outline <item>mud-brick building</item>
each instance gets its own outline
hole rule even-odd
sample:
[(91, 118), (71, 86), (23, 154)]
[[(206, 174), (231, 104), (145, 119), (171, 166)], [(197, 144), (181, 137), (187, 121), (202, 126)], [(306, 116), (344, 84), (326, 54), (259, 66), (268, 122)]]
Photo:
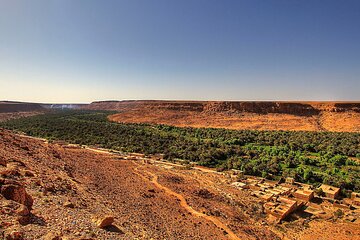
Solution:
[(252, 195), (253, 195), (261, 199), (266, 201), (270, 201), (274, 196), (274, 194), (269, 193), (262, 191), (253, 191)]
[(319, 187), (320, 190), (321, 188), (327, 198), (335, 199), (338, 198), (338, 197), (340, 193), (340, 188), (334, 187), (329, 185), (323, 184)]
[(291, 194), (296, 198), (304, 201), (308, 201), (307, 202), (312, 200), (314, 196), (314, 191), (309, 189), (310, 188), (306, 188), (302, 189), (297, 189)]
[(282, 220), (297, 209), (297, 202), (294, 200), (283, 197), (279, 197), (276, 202), (271, 202), (265, 203), (264, 208), (265, 206), (265, 212), (275, 217), (279, 220)]

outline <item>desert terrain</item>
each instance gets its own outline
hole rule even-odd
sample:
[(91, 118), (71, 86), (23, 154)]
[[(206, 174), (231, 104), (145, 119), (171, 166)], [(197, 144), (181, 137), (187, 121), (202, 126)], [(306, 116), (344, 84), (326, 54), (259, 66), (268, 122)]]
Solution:
[[(90, 150), (65, 148), (57, 145), (48, 144), (40, 140), (18, 136), (2, 129), (0, 133), (1, 183), (2, 194), (7, 186), (11, 185), (24, 187), (27, 193), (34, 203), (30, 205), (19, 196), (20, 192), (9, 196), (5, 194), (1, 195), (1, 215), (0, 230), (8, 240), (16, 233), (24, 235), (24, 239), (39, 239), (47, 235), (53, 235), (64, 236), (75, 239), (205, 239), (228, 239), (227, 235), (234, 233), (226, 231), (205, 218), (206, 214), (198, 216), (182, 206), (177, 196), (172, 195), (151, 181), (152, 173), (160, 177), (161, 181), (168, 182), (178, 178), (169, 174), (167, 170), (155, 167), (145, 167), (131, 161), (120, 160), (106, 153), (96, 152)], [(250, 225), (240, 226), (231, 231), (236, 231), (239, 236), (249, 236), (249, 239), (256, 239), (252, 235), (262, 236), (266, 239), (274, 239), (274, 233), (261, 226), (254, 226)], [(92, 219), (108, 215), (115, 216), (115, 225), (106, 230), (97, 228)], [(17, 210), (24, 205), (32, 211), (24, 219)], [(200, 190), (200, 184), (192, 181), (195, 186), (181, 182), (189, 191)], [(229, 214), (236, 216), (236, 212), (232, 213), (233, 207), (221, 204)], [(199, 198), (199, 204), (204, 204), (203, 199)], [(243, 221), (253, 221), (246, 217)], [(251, 231), (249, 235), (245, 230)]]
[[(232, 173), (219, 172), (209, 168), (179, 163), (170, 163), (158, 156), (130, 153), (72, 144), (62, 141), (50, 141), (0, 129), (0, 236), (4, 239), (19, 240), (48, 239), (217, 239), (360, 239), (360, 215), (359, 208), (350, 208), (343, 201), (336, 207), (332, 200), (322, 200), (318, 198), (307, 202), (297, 199), (298, 204), (305, 204), (279, 220), (266, 206), (281, 203), (281, 195), (274, 200), (264, 200), (256, 191), (235, 187), (244, 180), (233, 179)], [(228, 121), (239, 114), (247, 118), (246, 127), (253, 129), (260, 129), (271, 126), (262, 118), (274, 118), (271, 123), (280, 130), (290, 127), (300, 130), (306, 125), (309, 129), (320, 122), (316, 119), (319, 114), (327, 116), (327, 123), (322, 122), (322, 127), (314, 130), (327, 130), (338, 131), (339, 125), (338, 114), (343, 114), (345, 120), (356, 118), (359, 113), (358, 105), (349, 104), (344, 107), (324, 105), (306, 106), (296, 104), (296, 108), (277, 105), (270, 107), (256, 108), (240, 105), (223, 107), (220, 112), (217, 102), (214, 106), (196, 102), (189, 104), (154, 102), (145, 103), (131, 102), (125, 104), (116, 102), (106, 106), (82, 105), (78, 108), (95, 108), (120, 111), (108, 118), (129, 116), (129, 120), (147, 113), (157, 119), (150, 123), (160, 123), (169, 116), (168, 125), (233, 128), (239, 120)], [(4, 110), (3, 120), (7, 120), (5, 116), (19, 118), (43, 113), (47, 111), (41, 108), (28, 109), (16, 105), (15, 110)], [(204, 124), (203, 120), (212, 115), (219, 120), (207, 119), (208, 125)], [(294, 119), (286, 123), (281, 119), (286, 115)], [(264, 192), (283, 186), (276, 184)], [(294, 196), (290, 193), (283, 196), (295, 200)], [(261, 186), (265, 181), (255, 177)], [(160, 119), (156, 118), (160, 111), (163, 115)], [(303, 117), (307, 121), (299, 122)], [(353, 130), (357, 128), (350, 124)]]
[(196, 127), (256, 130), (280, 130), (303, 131), (323, 131), (346, 132), (360, 132), (360, 102), (252, 102), (200, 101), (183, 101), (127, 100), (125, 101), (106, 101), (94, 102), (90, 104), (52, 104), (28, 103), (5, 101), (0, 101), (0, 121), (35, 115), (49, 110), (68, 109), (107, 110), (119, 112), (108, 117), (110, 121), (128, 123), (140, 123), (163, 124), (181, 127)]
[(120, 112), (109, 117), (112, 121), (128, 123), (148, 123), (172, 125), (182, 127), (202, 127), (236, 129), (275, 130), (314, 131), (335, 131), (360, 132), (360, 102), (236, 102), (214, 101), (104, 101), (102, 102), (94, 102), (82, 108), (97, 110), (112, 110)]
[[(360, 221), (351, 222), (329, 215), (327, 220), (314, 218), (289, 220), (279, 224), (269, 221), (264, 211), (262, 200), (251, 195), (246, 191), (237, 189), (230, 185), (227, 177), (211, 170), (191, 169), (156, 161), (151, 161), (140, 157), (122, 156), (103, 150), (88, 148), (84, 149), (76, 145), (49, 143), (44, 140), (18, 135), (4, 129), (0, 131), (0, 177), (1, 193), (0, 197), (1, 209), (0, 232), (4, 239), (335, 239), (360, 239)], [(99, 222), (109, 219), (114, 220), (104, 227), (99, 227)]]

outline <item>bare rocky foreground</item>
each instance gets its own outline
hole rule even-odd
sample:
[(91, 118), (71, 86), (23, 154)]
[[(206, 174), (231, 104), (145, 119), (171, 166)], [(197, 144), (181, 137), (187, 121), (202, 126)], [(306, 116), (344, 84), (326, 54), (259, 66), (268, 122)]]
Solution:
[(62, 146), (27, 137), (17, 135), (5, 130), (0, 130), (0, 236), (4, 239), (335, 239), (360, 239), (360, 222), (351, 223), (332, 218), (325, 220), (312, 219), (310, 223), (304, 219), (278, 224), (273, 224), (267, 221), (261, 201), (255, 197), (249, 196), (248, 192), (235, 189), (227, 183), (225, 178), (216, 173), (199, 171), (195, 169), (182, 169), (160, 164), (150, 164), (137, 160), (121, 160), (118, 156), (103, 152), (79, 148), (75, 146)]

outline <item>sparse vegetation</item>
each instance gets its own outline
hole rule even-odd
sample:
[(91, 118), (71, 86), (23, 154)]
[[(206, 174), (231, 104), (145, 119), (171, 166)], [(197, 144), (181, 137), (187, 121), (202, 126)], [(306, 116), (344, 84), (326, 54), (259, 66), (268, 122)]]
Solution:
[(106, 117), (113, 112), (105, 111), (60, 111), (52, 113), (13, 120), (0, 124), (6, 128), (21, 131), (33, 136), (43, 137), (52, 140), (58, 139), (78, 144), (91, 145), (128, 152), (141, 152), (146, 154), (163, 153), (165, 158), (169, 160), (180, 159), (196, 162), (201, 165), (223, 169), (229, 169), (233, 168), (243, 170), (246, 174), (260, 176), (273, 179), (277, 179), (281, 177), (293, 177), (298, 181), (314, 184), (325, 183), (351, 190), (360, 191), (360, 164), (355, 160), (360, 154), (360, 133), (310, 132), (231, 130), (196, 128), (182, 128), (163, 125), (133, 124), (125, 124), (109, 122)]

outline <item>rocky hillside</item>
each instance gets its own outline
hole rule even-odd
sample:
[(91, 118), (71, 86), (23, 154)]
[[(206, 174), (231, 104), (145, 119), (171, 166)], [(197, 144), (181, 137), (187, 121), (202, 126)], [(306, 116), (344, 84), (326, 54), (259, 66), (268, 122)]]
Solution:
[(326, 219), (320, 219), (300, 216), (279, 225), (267, 220), (263, 207), (263, 201), (231, 186), (228, 177), (207, 169), (201, 170), (172, 166), (176, 164), (154, 164), (137, 158), (138, 154), (121, 156), (97, 149), (81, 148), (75, 145), (67, 145), (63, 143), (49, 143), (40, 139), (17, 135), (9, 131), (0, 129), (0, 239), (13, 240), (84, 240), (107, 239), (167, 239), (171, 240), (192, 239), (217, 239), (221, 240), (240, 239), (349, 239), (360, 234), (359, 223), (326, 214)]
[[(160, 239), (239, 239), (235, 237), (229, 238), (228, 236), (235, 233), (243, 239), (280, 239), (267, 227), (259, 225), (255, 226), (253, 220), (228, 203), (219, 193), (213, 192), (215, 198), (209, 199), (198, 197), (199, 183), (188, 177), (173, 176), (165, 169), (150, 165), (148, 166), (128, 160), (120, 160), (118, 156), (100, 151), (84, 149), (76, 146), (66, 146), (48, 143), (38, 139), (16, 135), (8, 131), (0, 129), (0, 239), (12, 240), (65, 239)], [(177, 195), (162, 185), (173, 183), (174, 178), (177, 187), (182, 186), (187, 195), (186, 199), (192, 199), (193, 208), (203, 212), (202, 217), (197, 216), (198, 212), (188, 207), (185, 199), (179, 194)], [(212, 223), (211, 211), (223, 212), (216, 225)], [(155, 177), (164, 182), (155, 184), (150, 179)], [(238, 224), (234, 225), (239, 217), (243, 220)], [(248, 204), (248, 206), (257, 206), (257, 203)], [(231, 225), (231, 230), (222, 224)], [(226, 227), (227, 231), (220, 226)]]
[(279, 130), (297, 130), (320, 131), (343, 131), (356, 132), (360, 131), (360, 102), (245, 102), (223, 101), (105, 101), (101, 102), (94, 102), (84, 108), (96, 110), (115, 110), (121, 112), (110, 117), (110, 120), (121, 122), (150, 123), (155, 123), (179, 126), (208, 127), (235, 129)]

